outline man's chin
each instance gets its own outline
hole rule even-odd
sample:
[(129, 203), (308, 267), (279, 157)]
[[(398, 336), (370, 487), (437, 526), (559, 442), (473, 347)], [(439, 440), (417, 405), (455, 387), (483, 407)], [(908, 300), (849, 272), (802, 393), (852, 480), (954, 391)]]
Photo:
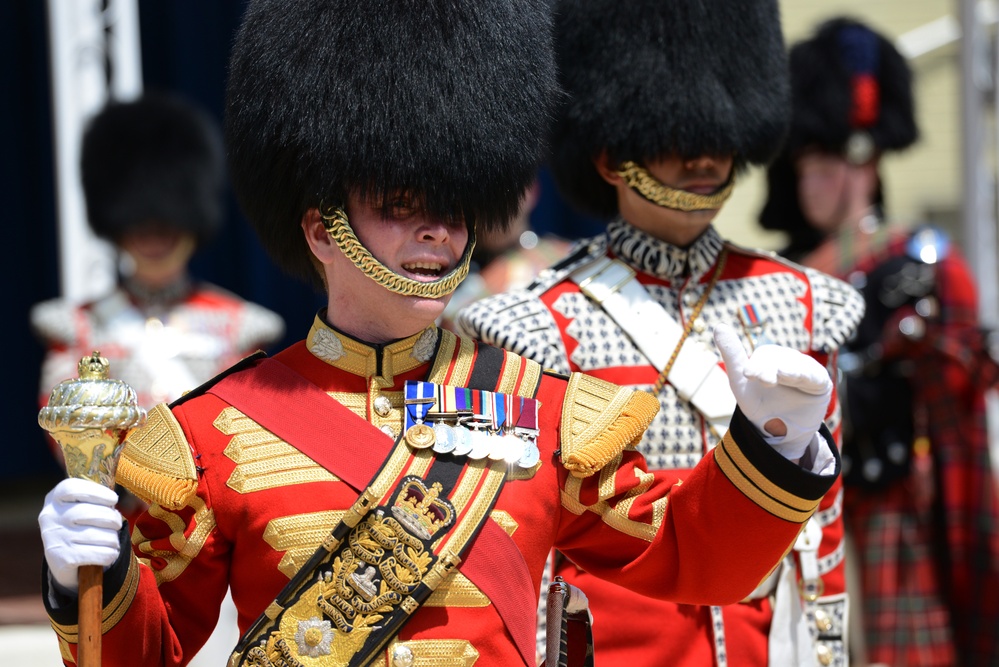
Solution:
[(453, 294), (449, 294), (438, 298), (433, 298), (418, 296), (408, 296), (402, 297), (406, 304), (406, 308), (412, 316), (427, 320), (427, 325), (438, 319), (443, 313), (451, 299)]

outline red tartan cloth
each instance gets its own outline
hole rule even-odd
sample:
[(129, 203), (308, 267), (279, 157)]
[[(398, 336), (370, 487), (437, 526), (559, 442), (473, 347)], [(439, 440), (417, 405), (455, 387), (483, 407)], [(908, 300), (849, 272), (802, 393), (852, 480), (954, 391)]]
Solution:
[[(900, 308), (885, 327), (884, 356), (913, 359), (914, 414), (930, 442), (930, 456), (916, 462), (910, 475), (880, 494), (864, 493), (847, 487), (844, 505), (846, 524), (853, 534), (860, 554), (864, 623), (869, 661), (898, 666), (999, 665), (999, 502), (990, 460), (984, 409), (984, 392), (997, 381), (997, 366), (987, 353), (984, 333), (978, 328), (976, 290), (966, 263), (953, 251), (936, 265), (934, 293), (940, 304), (939, 316), (927, 320), (926, 335), (916, 342), (899, 335), (898, 321), (916, 312), (910, 307)], [(827, 243), (820, 256), (828, 271), (830, 257), (836, 254), (836, 267), (843, 278), (858, 270), (868, 273), (879, 263), (904, 253), (908, 234), (892, 233), (880, 249), (865, 242), (860, 260), (852, 267), (844, 266), (843, 255), (831, 252)], [(839, 238), (837, 248), (860, 248)]]
[(943, 584), (933, 551), (933, 519), (929, 507), (917, 512), (913, 507), (912, 490), (907, 481), (894, 485), (880, 495), (848, 494), (845, 500), (845, 519), (863, 563), (861, 570), (862, 614), (869, 661), (894, 666), (920, 666), (949, 667), (957, 664), (948, 605), (942, 598)]

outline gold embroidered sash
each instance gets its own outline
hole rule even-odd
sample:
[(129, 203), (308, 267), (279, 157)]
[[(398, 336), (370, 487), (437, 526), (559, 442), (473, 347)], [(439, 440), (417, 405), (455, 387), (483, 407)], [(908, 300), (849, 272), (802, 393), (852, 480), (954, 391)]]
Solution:
[(375, 478), (317, 550), (241, 640), (230, 659), (228, 667), (360, 667), (371, 662), (440, 583), (458, 566), (466, 549), (486, 521), (506, 480), (507, 464), (499, 460), (460, 461), (435, 456), (428, 450), (411, 450), (400, 438)]

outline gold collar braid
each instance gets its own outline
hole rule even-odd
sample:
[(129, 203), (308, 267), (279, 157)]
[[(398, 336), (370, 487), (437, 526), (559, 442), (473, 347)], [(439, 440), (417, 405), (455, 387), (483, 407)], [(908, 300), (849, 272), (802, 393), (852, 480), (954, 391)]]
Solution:
[(469, 239), (458, 266), (441, 278), (430, 282), (421, 282), (399, 275), (378, 261), (363, 245), (357, 238), (348, 221), (346, 213), (342, 208), (321, 206), (320, 213), (325, 229), (345, 256), (370, 279), (392, 292), (402, 295), (437, 299), (451, 294), (467, 276), (475, 241), (474, 230), (469, 229)]
[(720, 190), (708, 195), (697, 194), (669, 187), (658, 180), (645, 168), (632, 161), (625, 161), (617, 172), (631, 189), (652, 203), (662, 207), (684, 211), (710, 210), (719, 208), (731, 195), (735, 181), (734, 173)]

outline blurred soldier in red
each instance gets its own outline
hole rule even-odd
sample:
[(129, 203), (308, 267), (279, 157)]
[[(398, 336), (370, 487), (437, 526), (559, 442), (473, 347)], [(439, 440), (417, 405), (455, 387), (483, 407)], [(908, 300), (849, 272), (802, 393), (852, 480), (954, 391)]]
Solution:
[(868, 662), (897, 666), (999, 665), (999, 512), (984, 420), (984, 393), (997, 374), (977, 319), (976, 288), (964, 261), (942, 231), (923, 225), (904, 226), (887, 221), (879, 166), (882, 155), (907, 148), (917, 140), (910, 72), (904, 59), (887, 39), (855, 20), (834, 19), (791, 50), (793, 120), (786, 151), (768, 172), (769, 197), (759, 219), (765, 228), (787, 231), (791, 242), (785, 252), (805, 264), (847, 279), (862, 291), (868, 308), (857, 332), (840, 354), (844, 415), (845, 519), (858, 548), (856, 565), (861, 578), (861, 617)]
[[(175, 399), (244, 357), (282, 337), (285, 325), (279, 315), (214, 285), (192, 279), (188, 266), (197, 248), (217, 235), (222, 223), (225, 174), (221, 131), (207, 113), (187, 100), (167, 93), (148, 93), (133, 102), (111, 101), (91, 119), (85, 130), (81, 150), (81, 171), (88, 223), (98, 236), (114, 244), (119, 254), (120, 276), (114, 291), (82, 305), (59, 298), (35, 304), (31, 314), (32, 327), (47, 349), (41, 372), (41, 405), (47, 403), (51, 389), (62, 381), (76, 376), (78, 360), (96, 350), (111, 361), (114, 375), (134, 388), (143, 409)], [(144, 507), (134, 496), (123, 493), (120, 508), (133, 520)], [(55, 457), (61, 461), (62, 453), (53, 441), (49, 441)]]
[[(558, 4), (556, 34), (560, 77), (568, 95), (554, 134), (552, 168), (563, 194), (583, 212), (610, 220), (606, 233), (580, 244), (580, 250), (541, 275), (530, 289), (484, 300), (460, 313), (459, 324), (468, 334), (515, 351), (563, 373), (579, 372), (653, 393), (661, 405), (660, 413), (637, 446), (652, 467), (683, 481), (711, 453), (730, 422), (732, 404), (711, 332), (720, 324), (734, 324), (747, 351), (776, 343), (799, 349), (832, 369), (837, 347), (852, 333), (864, 306), (857, 292), (837, 279), (725, 241), (711, 224), (747, 165), (764, 163), (777, 153), (787, 125), (789, 89), (777, 2), (720, 0), (698, 3), (628, 2), (566, 0)], [(594, 618), (594, 642), (601, 665), (805, 665), (821, 660), (843, 665), (846, 609), (840, 486), (835, 485), (781, 567), (741, 603), (728, 606), (704, 606), (646, 599), (603, 580), (563, 558), (554, 570), (588, 594)], [(834, 399), (827, 415), (830, 429), (839, 436), (839, 407)]]
[(248, 354), (277, 340), (283, 333), (283, 322), (276, 314), (213, 285), (192, 280), (188, 263), (198, 247), (217, 235), (222, 223), (225, 174), (221, 132), (205, 112), (177, 96), (150, 92), (136, 101), (108, 103), (89, 123), (84, 132), (81, 154), (82, 183), (89, 224), (97, 235), (113, 243), (120, 254), (121, 276), (115, 291), (87, 304), (73, 304), (61, 298), (35, 305), (31, 324), (49, 348), (42, 370), (41, 388), (44, 402), (53, 386), (76, 375), (77, 362), (96, 349), (111, 361), (115, 376), (134, 388), (144, 409), (176, 398)]

